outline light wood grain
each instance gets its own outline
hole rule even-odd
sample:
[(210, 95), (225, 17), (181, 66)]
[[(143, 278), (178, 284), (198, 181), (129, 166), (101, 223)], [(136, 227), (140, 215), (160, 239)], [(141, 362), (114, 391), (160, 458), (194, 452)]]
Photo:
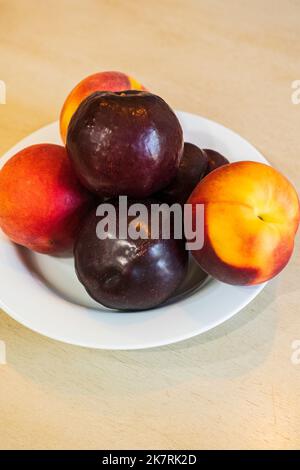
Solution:
[[(291, 341), (300, 338), (299, 242), (294, 256), (286, 270), (264, 290), (260, 296), (232, 320), (212, 331), (189, 341), (160, 349), (132, 352), (102, 352), (65, 345), (37, 335), (13, 321), (4, 312), (0, 313), (0, 338), (7, 344), (7, 365), (0, 365), (0, 449), (31, 448), (49, 449), (64, 448), (211, 448), (277, 448), (294, 449), (300, 446), (300, 367), (291, 363)], [(122, 70), (135, 76), (150, 89), (163, 96), (173, 107), (204, 115), (232, 128), (251, 141), (279, 169), (300, 187), (300, 107), (291, 103), (291, 82), (300, 78), (300, 0), (139, 0), (50, 0), (0, 0), (0, 78), (7, 83), (7, 105), (0, 105), (0, 154), (30, 132), (56, 119), (65, 96), (73, 85), (85, 75), (101, 70)]]

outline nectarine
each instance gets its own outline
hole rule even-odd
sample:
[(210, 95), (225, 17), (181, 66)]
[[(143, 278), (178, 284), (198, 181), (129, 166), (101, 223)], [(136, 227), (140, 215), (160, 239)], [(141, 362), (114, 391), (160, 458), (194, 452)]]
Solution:
[(204, 203), (205, 218), (204, 235), (204, 245), (202, 249), (192, 252), (195, 258), (206, 272), (215, 278), (226, 283), (240, 285), (251, 285), (261, 283), (270, 279), (281, 271), (288, 262), (293, 250), (295, 236), (299, 223), (299, 202), (297, 194), (293, 186), (283, 175), (273, 168), (265, 164), (247, 161), (225, 165), (215, 170), (204, 178), (194, 190), (188, 201), (193, 207), (193, 212), (197, 204)]
[(92, 205), (93, 198), (79, 182), (73, 170), (64, 147), (51, 144), (40, 144), (28, 147), (18, 153), (7, 162), (0, 172), (0, 227), (9, 238), (16, 243), (41, 253), (54, 254), (63, 254), (71, 250), (81, 222), (83, 217)]
[(69, 123), (73, 115), (82, 101), (91, 94), (97, 91), (113, 91), (136, 90), (146, 90), (143, 86), (132, 77), (120, 72), (112, 71), (102, 72), (96, 73), (87, 77), (77, 84), (67, 97), (60, 114), (60, 130), (62, 139), (65, 144), (66, 138)]

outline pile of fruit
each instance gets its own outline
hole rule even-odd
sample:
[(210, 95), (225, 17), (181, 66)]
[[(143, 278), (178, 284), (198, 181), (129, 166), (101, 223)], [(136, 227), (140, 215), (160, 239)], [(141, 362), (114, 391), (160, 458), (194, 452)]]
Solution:
[[(189, 254), (186, 249), (184, 240), (171, 235), (168, 239), (148, 236), (137, 238), (107, 236), (104, 240), (97, 236), (97, 226), (101, 218), (96, 209), (100, 202), (107, 201), (114, 206), (118, 225), (129, 226), (134, 219), (127, 214), (125, 218), (120, 215), (118, 195), (129, 196), (129, 205), (139, 201), (149, 208), (153, 203), (180, 204), (192, 204), (194, 218), (198, 204), (204, 204), (204, 246), (191, 253), (204, 271), (220, 281), (237, 285), (251, 285), (264, 282), (279, 273), (287, 263), (293, 251), (294, 239), (299, 223), (299, 201), (296, 191), (286, 178), (270, 166), (250, 161), (232, 163), (213, 149), (201, 149), (190, 143), (184, 143), (182, 130), (176, 115), (163, 99), (149, 92), (133, 78), (118, 72), (101, 72), (88, 77), (78, 84), (66, 99), (60, 115), (60, 129), (64, 146), (44, 143), (26, 148), (18, 153), (5, 164), (0, 173), (0, 227), (13, 242), (40, 253), (58, 256), (74, 253), (77, 276), (89, 294), (98, 302), (111, 308), (123, 310), (141, 310), (156, 306), (164, 302), (176, 292), (187, 272)], [(138, 227), (146, 235), (151, 233), (150, 222)]]

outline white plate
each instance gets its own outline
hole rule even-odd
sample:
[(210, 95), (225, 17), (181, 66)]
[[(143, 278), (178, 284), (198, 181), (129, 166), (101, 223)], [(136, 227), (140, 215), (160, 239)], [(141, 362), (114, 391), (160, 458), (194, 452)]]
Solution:
[[(211, 280), (198, 289), (192, 289), (190, 294), (174, 302), (153, 310), (137, 313), (115, 313), (103, 309), (90, 299), (76, 277), (72, 259), (61, 259), (35, 254), (14, 245), (0, 232), (0, 303), (3, 309), (17, 321), (39, 333), (64, 342), (87, 347), (107, 349), (139, 349), (160, 346), (180, 341), (202, 333), (220, 324), (231, 317), (248, 304), (263, 289), (264, 285), (249, 287), (238, 287)], [(185, 140), (198, 145), (203, 148), (212, 148), (227, 156), (231, 161), (250, 160), (267, 163), (264, 157), (248, 142), (232, 131), (214, 122), (198, 116), (183, 112), (177, 112), (183, 128)], [(57, 122), (35, 132), (23, 140), (3, 156), (0, 162), (0, 167), (16, 152), (29, 145), (45, 142), (61, 144)]]

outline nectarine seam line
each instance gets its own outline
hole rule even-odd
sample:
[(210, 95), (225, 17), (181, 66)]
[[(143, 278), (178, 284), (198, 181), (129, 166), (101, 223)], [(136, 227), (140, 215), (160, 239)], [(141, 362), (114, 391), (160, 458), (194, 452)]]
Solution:
[[(209, 204), (220, 204), (233, 205), (246, 207), (250, 209), (254, 210), (254, 207), (248, 204), (242, 203), (244, 202), (234, 201), (204, 201), (206, 202), (200, 201), (199, 203), (198, 201), (197, 204)], [(194, 203), (192, 204), (196, 204), (196, 203)]]

